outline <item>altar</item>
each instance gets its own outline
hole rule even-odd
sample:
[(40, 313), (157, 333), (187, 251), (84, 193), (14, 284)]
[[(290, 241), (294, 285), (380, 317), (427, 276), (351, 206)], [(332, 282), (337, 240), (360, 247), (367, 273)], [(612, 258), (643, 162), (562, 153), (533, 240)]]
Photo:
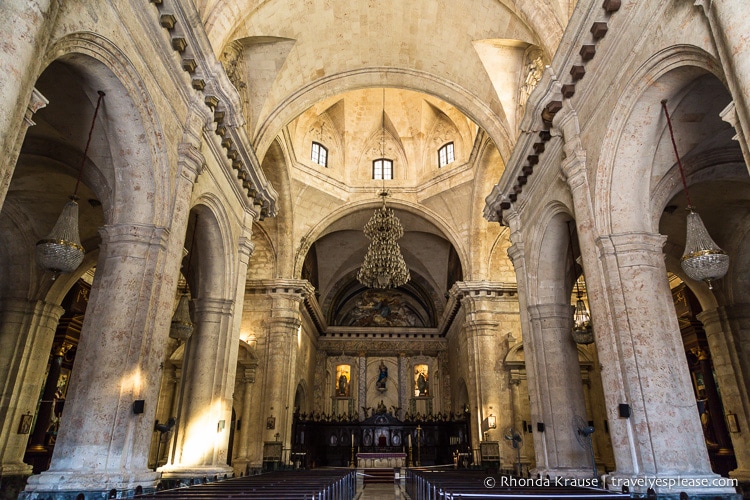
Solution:
[(357, 466), (360, 468), (393, 468), (404, 467), (406, 464), (406, 453), (384, 453), (362, 452), (356, 454), (357, 460)]

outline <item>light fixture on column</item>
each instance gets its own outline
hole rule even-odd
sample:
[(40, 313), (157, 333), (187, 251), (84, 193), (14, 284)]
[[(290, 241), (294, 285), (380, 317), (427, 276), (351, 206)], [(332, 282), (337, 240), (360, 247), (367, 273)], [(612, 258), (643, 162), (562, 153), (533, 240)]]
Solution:
[(496, 429), (497, 425), (496, 422), (496, 418), (494, 414), (490, 414), (487, 419), (488, 427), (490, 429)]
[[(594, 342), (594, 337), (590, 314), (584, 301), (579, 282), (583, 277), (582, 273), (580, 280), (577, 276), (575, 283), (577, 300), (574, 309), (572, 335), (576, 344), (587, 345)], [(575, 273), (576, 262), (573, 247), (573, 232), (569, 221), (568, 223), (569, 231), (569, 247), (574, 271)]]
[(98, 90), (98, 98), (82, 159), (82, 161), (74, 191), (62, 211), (50, 233), (43, 239), (36, 242), (36, 260), (40, 267), (53, 273), (53, 279), (60, 273), (69, 273), (75, 271), (83, 260), (85, 251), (80, 241), (78, 222), (78, 198), (77, 193), (91, 140), (92, 134), (102, 99), (106, 94)]
[(687, 226), (686, 245), (681, 260), (681, 267), (688, 277), (696, 281), (705, 281), (710, 289), (714, 288), (712, 282), (723, 277), (727, 273), (729, 264), (729, 257), (711, 238), (691, 201), (684, 171), (677, 148), (670, 117), (666, 105), (667, 101), (663, 100), (661, 104), (666, 117), (671, 139), (686, 197), (688, 214), (687, 219)]
[[(364, 227), (364, 233), (371, 240), (363, 263), (357, 275), (358, 281), (367, 287), (382, 289), (395, 288), (404, 284), (410, 280), (410, 274), (406, 265), (397, 240), (403, 236), (403, 229), (400, 222), (392, 210), (386, 207), (386, 198), (388, 194), (384, 187), (379, 194), (382, 198), (382, 207), (376, 210), (372, 217)], [(384, 111), (385, 90), (383, 90), (383, 101), (381, 143), (381, 159), (384, 159), (385, 109)]]
[(188, 252), (188, 260), (187, 267), (185, 271), (185, 285), (178, 301), (177, 307), (173, 315), (171, 322), (169, 336), (181, 342), (187, 341), (193, 333), (194, 326), (190, 316), (189, 305), (189, 296), (188, 291), (187, 278), (190, 268), (195, 241), (195, 236), (197, 232), (197, 223), (198, 217), (196, 214), (191, 242), (191, 246)]

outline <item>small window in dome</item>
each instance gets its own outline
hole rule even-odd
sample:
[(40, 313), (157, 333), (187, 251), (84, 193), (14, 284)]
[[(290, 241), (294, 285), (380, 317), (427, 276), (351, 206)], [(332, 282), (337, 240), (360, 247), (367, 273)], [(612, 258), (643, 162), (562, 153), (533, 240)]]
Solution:
[(446, 166), (451, 163), (455, 160), (454, 153), (454, 142), (449, 142), (441, 147), (438, 152), (439, 168)]
[(321, 144), (317, 142), (312, 142), (312, 149), (311, 158), (314, 163), (322, 166), (327, 167), (327, 163), (328, 151), (326, 147)]
[(389, 159), (381, 158), (373, 161), (373, 174), (372, 178), (375, 180), (393, 180), (393, 161)]

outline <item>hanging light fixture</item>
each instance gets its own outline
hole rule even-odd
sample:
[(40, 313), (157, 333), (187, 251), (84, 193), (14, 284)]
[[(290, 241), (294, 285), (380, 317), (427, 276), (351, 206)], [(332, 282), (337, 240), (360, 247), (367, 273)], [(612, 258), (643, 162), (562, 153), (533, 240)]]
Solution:
[[(579, 283), (580, 279), (576, 278), (575, 284), (577, 300), (574, 309), (572, 335), (576, 344), (587, 345), (594, 342), (594, 337), (590, 314), (583, 298)], [(569, 231), (569, 247), (573, 266), (575, 271), (576, 262), (573, 249), (573, 231), (568, 221)]]
[(188, 252), (188, 261), (185, 273), (185, 285), (181, 294), (174, 314), (171, 321), (169, 336), (181, 342), (187, 341), (193, 333), (194, 326), (190, 316), (189, 305), (189, 298), (187, 280), (187, 276), (190, 269), (192, 256), (195, 240), (195, 236), (197, 232), (197, 223), (198, 217), (196, 214), (190, 249)]
[[(388, 194), (384, 186), (384, 174), (383, 176), (383, 188), (379, 194), (382, 199), (382, 207), (376, 210), (372, 217), (364, 227), (364, 233), (371, 241), (362, 266), (357, 275), (358, 281), (367, 287), (382, 289), (395, 288), (404, 284), (410, 280), (410, 274), (400, 250), (397, 240), (403, 236), (403, 229), (400, 222), (392, 210), (386, 207), (386, 198)], [(381, 159), (385, 158), (384, 146), (385, 140), (385, 89), (383, 89), (383, 105), (381, 131)]]
[(36, 260), (40, 267), (53, 273), (53, 280), (60, 273), (69, 273), (75, 271), (83, 260), (85, 251), (80, 241), (78, 222), (78, 198), (77, 193), (86, 160), (94, 126), (102, 99), (106, 94), (98, 90), (98, 98), (82, 159), (82, 161), (74, 191), (62, 211), (50, 233), (43, 239), (38, 241), (36, 245)]
[(687, 224), (686, 245), (681, 260), (681, 267), (688, 277), (696, 281), (705, 281), (710, 289), (714, 288), (712, 282), (721, 278), (727, 273), (729, 264), (729, 257), (712, 239), (707, 231), (690, 198), (684, 171), (677, 148), (670, 117), (667, 108), (667, 100), (662, 100), (661, 104), (666, 117), (672, 143), (685, 193), (687, 204)]

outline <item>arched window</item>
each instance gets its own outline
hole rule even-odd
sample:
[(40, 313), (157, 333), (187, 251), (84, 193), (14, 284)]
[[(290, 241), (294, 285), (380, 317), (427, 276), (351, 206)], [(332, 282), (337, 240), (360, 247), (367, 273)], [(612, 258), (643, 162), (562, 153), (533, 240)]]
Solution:
[(322, 166), (327, 167), (328, 151), (326, 147), (321, 144), (317, 142), (312, 142), (312, 147), (311, 158), (313, 162), (317, 164)]
[(443, 167), (451, 163), (455, 160), (454, 153), (454, 142), (449, 142), (444, 145), (438, 150), (438, 154), (439, 168)]
[(389, 159), (384, 158), (380, 158), (373, 161), (373, 173), (372, 178), (375, 180), (393, 180), (393, 161)]

